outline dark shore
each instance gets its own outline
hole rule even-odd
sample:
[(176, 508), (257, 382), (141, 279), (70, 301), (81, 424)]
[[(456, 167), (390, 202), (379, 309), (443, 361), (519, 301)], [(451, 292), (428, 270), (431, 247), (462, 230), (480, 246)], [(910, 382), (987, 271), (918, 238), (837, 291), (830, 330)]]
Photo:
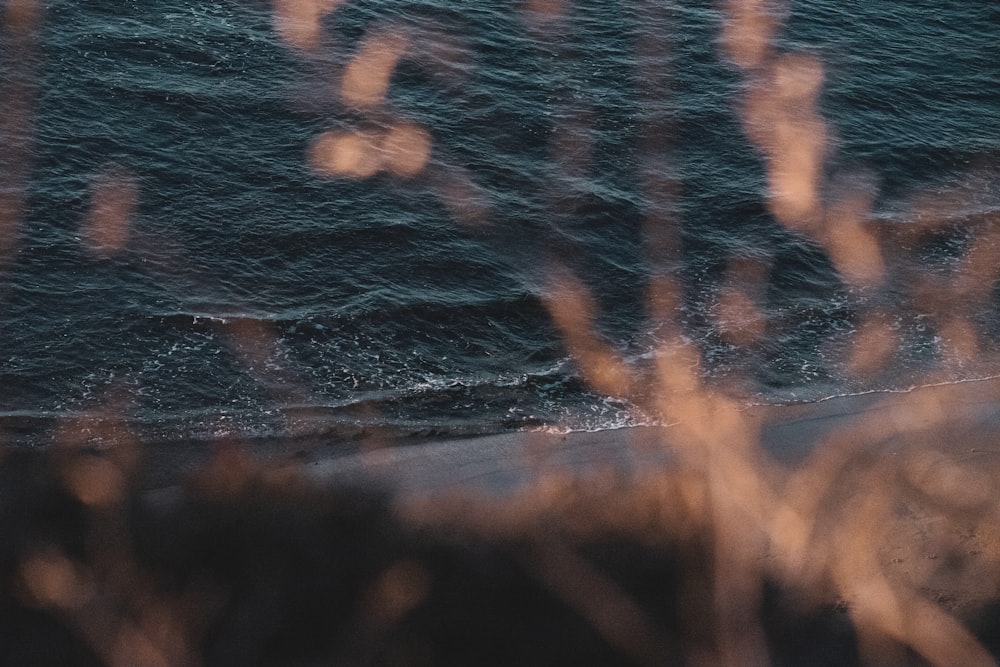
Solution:
[[(199, 664), (548, 665), (676, 664), (713, 651), (712, 546), (709, 531), (685, 530), (663, 535), (642, 527), (659, 474), (672, 469), (671, 428), (652, 427), (590, 433), (525, 433), (364, 448), (351, 443), (284, 452), (280, 445), (133, 449), (129, 455), (82, 449), (6, 450), (0, 466), (0, 664)], [(751, 406), (762, 420), (761, 445), (781, 466), (804, 466), (811, 452), (848, 432), (865, 439), (870, 456), (899, 457), (912, 447), (932, 448), (943, 470), (952, 462), (995, 480), (1000, 458), (1000, 381), (992, 380), (896, 394), (868, 394), (794, 406)], [(902, 583), (919, 576), (919, 594), (964, 623), (995, 656), (1000, 656), (1000, 594), (996, 576), (997, 533), (970, 530), (962, 520), (946, 523), (933, 505), (901, 501), (877, 558)], [(773, 665), (861, 665), (851, 600), (828, 590), (802, 591), (765, 577), (758, 614)], [(959, 537), (965, 560), (957, 565), (942, 550), (942, 534)], [(900, 646), (888, 652), (898, 664), (925, 664), (914, 652)], [(657, 511), (672, 512), (670, 498)]]

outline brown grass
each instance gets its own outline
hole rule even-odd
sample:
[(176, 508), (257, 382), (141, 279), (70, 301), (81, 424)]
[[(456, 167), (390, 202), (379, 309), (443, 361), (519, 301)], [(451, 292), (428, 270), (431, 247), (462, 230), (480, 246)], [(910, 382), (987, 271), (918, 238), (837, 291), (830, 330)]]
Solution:
[[(996, 460), (960, 458), (950, 440), (963, 423), (947, 410), (957, 390), (947, 384), (895, 400), (830, 434), (797, 466), (781, 465), (760, 444), (765, 423), (739, 399), (702, 380), (700, 351), (683, 336), (676, 314), (682, 288), (668, 275), (649, 285), (649, 315), (662, 333), (652, 370), (632, 368), (597, 331), (598, 307), (582, 278), (554, 265), (545, 305), (586, 379), (596, 391), (627, 399), (670, 426), (663, 438), (677, 465), (652, 475), (579, 475), (571, 469), (551, 474), (504, 500), (473, 493), (411, 498), (309, 484), (294, 466), (263, 466), (235, 442), (221, 445), (209, 464), (176, 489), (151, 493), (142, 488), (144, 450), (126, 421), (127, 401), (109, 396), (106, 410), (63, 428), (45, 453), (6, 450), (0, 470), (0, 662), (16, 664), (194, 665), (203, 664), (822, 664), (995, 665), (991, 622), (1000, 589), (1000, 539)], [(829, 197), (823, 169), (832, 147), (817, 101), (824, 80), (824, 65), (812, 56), (774, 51), (782, 14), (773, 2), (726, 2), (721, 49), (745, 79), (746, 96), (738, 102), (747, 135), (765, 161), (768, 209), (777, 221), (821, 247), (849, 287), (877, 294), (900, 282), (941, 327), (943, 363), (981, 359), (986, 354), (972, 316), (997, 278), (997, 221), (988, 220), (952, 276), (913, 281), (894, 273), (897, 237), (935, 229), (933, 215), (900, 232), (881, 228), (870, 212), (871, 194), (861, 187)], [(405, 180), (423, 173), (461, 224), (484, 225), (488, 208), (461, 167), (433, 163), (434, 133), (383, 105), (393, 71), (403, 54), (430, 47), (426, 37), (390, 28), (366, 39), (339, 73), (341, 102), (379, 116), (382, 129), (338, 129), (316, 137), (308, 164), (327, 177), (363, 179), (383, 171)], [(3, 126), (6, 193), (0, 204), (0, 268), (17, 248), (30, 129), (32, 35), (39, 13), (31, 2), (9, 2), (4, 56), (13, 69)], [(130, 243), (130, 217), (140, 194), (133, 176), (112, 170), (97, 179), (83, 241), (95, 256), (114, 254)], [(734, 261), (715, 318), (727, 341), (747, 347), (767, 334), (758, 299), (766, 288), (767, 266)], [(337, 46), (324, 40), (321, 20), (341, 3), (274, 1), (277, 32), (304, 58)], [(884, 312), (871, 308), (845, 355), (857, 376), (876, 377), (890, 362), (897, 343)], [(524, 18), (542, 39), (566, 28), (567, 2), (526, 2)], [(244, 331), (234, 344), (252, 374), (255, 358), (275, 342), (268, 331)], [(650, 202), (670, 201), (673, 185), (650, 168), (645, 184)], [(650, 253), (679, 253), (678, 235), (663, 230), (649, 236)], [(586, 150), (564, 160), (569, 171), (586, 169)], [(657, 54), (669, 47), (650, 39), (640, 47)], [(572, 128), (557, 128), (556, 137), (573, 136)]]

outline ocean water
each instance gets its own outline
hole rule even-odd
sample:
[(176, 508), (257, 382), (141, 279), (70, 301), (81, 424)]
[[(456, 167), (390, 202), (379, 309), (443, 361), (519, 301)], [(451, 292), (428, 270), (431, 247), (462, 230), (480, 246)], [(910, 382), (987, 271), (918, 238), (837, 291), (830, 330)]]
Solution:
[[(913, 275), (948, 275), (1000, 216), (1000, 7), (987, 2), (809, 0), (788, 3), (774, 49), (811, 55), (824, 65), (818, 109), (828, 127), (827, 182), (862, 182), (872, 198), (871, 217), (884, 227), (907, 225), (929, 210), (944, 222), (911, 246), (892, 248), (895, 281), (875, 295), (851, 287), (819, 244), (782, 226), (767, 211), (766, 161), (745, 134), (739, 111), (746, 80), (720, 50), (721, 7), (715, 2), (574, 2), (562, 23), (539, 27), (516, 1), (344, 0), (322, 21), (319, 46), (306, 53), (281, 39), (269, 3), (189, 0), (52, 1), (45, 5), (37, 37), (30, 173), (15, 252), (0, 278), (0, 429), (6, 442), (35, 445), (51, 441), (65, 422), (113, 407), (147, 440), (455, 435), (525, 429), (604, 429), (648, 421), (624, 399), (597, 395), (583, 381), (543, 306), (549, 274), (556, 263), (571, 267), (594, 295), (599, 331), (638, 370), (651, 363), (662, 327), (647, 307), (650, 279), (668, 273), (684, 287), (676, 320), (702, 355), (705, 380), (740, 392), (746, 401), (812, 401), (845, 393), (909, 387), (943, 362), (941, 318), (906, 292)], [(403, 119), (424, 129), (431, 151), (420, 173), (349, 178), (320, 172), (309, 163), (315, 140), (324, 132), (384, 127)], [(411, 37), (377, 109), (352, 109), (337, 91), (346, 64), (372, 37), (397, 29)], [(720, 334), (714, 315), (734, 260), (752, 260), (766, 266), (758, 304), (767, 326), (752, 344), (736, 345)], [(125, 240), (111, 252), (92, 252), (86, 230), (96, 184), (122, 174), (135, 196)], [(843, 350), (873, 304), (886, 312), (900, 343), (886, 372), (863, 378), (846, 371)], [(991, 375), (1000, 318), (994, 289), (970, 316), (983, 342), (983, 358), (947, 364), (952, 381)], [(649, 238), (668, 227), (679, 235), (681, 248), (663, 257)], [(649, 186), (650, 173), (669, 186), (669, 197)]]

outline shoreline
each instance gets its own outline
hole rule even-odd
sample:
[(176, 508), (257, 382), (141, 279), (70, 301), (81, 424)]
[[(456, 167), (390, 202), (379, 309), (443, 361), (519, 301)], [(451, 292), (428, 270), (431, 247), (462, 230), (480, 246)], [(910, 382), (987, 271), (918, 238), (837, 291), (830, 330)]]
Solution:
[[(629, 458), (627, 443), (634, 439), (651, 439), (639, 434), (657, 432), (669, 446), (671, 427), (646, 425), (617, 427), (593, 431), (568, 431), (528, 430), (454, 434), (430, 426), (407, 432), (371, 424), (342, 431), (276, 435), (247, 435), (236, 432), (216, 438), (163, 439), (138, 437), (143, 459), (141, 486), (147, 490), (175, 485), (213, 460), (221, 451), (234, 446), (266, 466), (301, 466), (310, 477), (321, 480), (324, 474), (343, 479), (351, 471), (374, 466), (392, 485), (392, 476), (384, 473), (396, 465), (417, 463), (420, 469), (430, 471), (432, 458), (443, 469), (435, 478), (447, 483), (448, 470), (465, 466), (488, 468), (490, 459), (495, 461), (500, 475), (504, 458), (532, 458), (543, 450), (568, 459), (572, 468), (574, 457), (565, 453), (577, 447), (619, 466)], [(836, 396), (809, 402), (783, 403), (746, 403), (740, 410), (761, 423), (760, 441), (763, 451), (779, 463), (794, 466), (801, 463), (824, 442), (840, 431), (855, 430), (864, 419), (879, 423), (862, 426), (867, 439), (901, 447), (909, 437), (927, 439), (920, 431), (938, 424), (950, 424), (980, 452), (996, 449), (987, 440), (990, 433), (1000, 433), (1000, 376), (952, 382), (930, 383), (903, 390), (883, 390)], [(15, 429), (7, 440), (7, 451), (27, 450), (44, 451), (66, 445), (99, 451), (121, 438), (134, 441), (127, 424), (112, 414), (99, 412), (72, 416), (65, 424), (47, 419), (48, 444), (18, 445)], [(961, 442), (948, 437), (946, 449), (959, 454)], [(66, 438), (76, 426), (85, 436)], [(922, 413), (906, 407), (923, 402)], [(658, 465), (663, 463), (661, 455), (650, 460)], [(598, 456), (602, 444), (608, 451)]]
[[(187, 441), (144, 443), (141, 487), (150, 490), (176, 485), (211, 462), (223, 451), (234, 446), (264, 466), (299, 468), (308, 478), (321, 484), (373, 483), (388, 491), (414, 491), (463, 486), (496, 492), (527, 484), (540, 473), (564, 468), (581, 473), (603, 467), (631, 475), (669, 464), (672, 429), (668, 426), (631, 426), (598, 431), (551, 432), (547, 431), (514, 431), (471, 436), (414, 435), (386, 438), (360, 436), (335, 440), (320, 435), (300, 438), (264, 437), (241, 440), (236, 436), (218, 441)], [(781, 465), (797, 467), (825, 443), (852, 433), (889, 452), (938, 439), (936, 446), (947, 456), (965, 459), (1000, 456), (1000, 444), (993, 444), (991, 435), (1000, 433), (1000, 377), (981, 380), (919, 386), (907, 391), (872, 392), (835, 397), (812, 403), (746, 405), (742, 411), (760, 423), (760, 449)]]
[[(119, 591), (102, 573), (144, 572), (150, 585), (176, 578), (205, 600), (222, 632), (205, 640), (206, 651), (220, 651), (266, 634), (281, 655), (341, 656), (328, 630), (355, 630), (384, 586), (416, 582), (419, 595), (387, 626), (403, 635), (374, 636), (371, 646), (405, 646), (409, 636), (464, 656), (453, 664), (486, 664), (493, 641), (525, 641), (526, 651), (538, 650), (538, 633), (519, 631), (521, 618), (550, 629), (552, 655), (583, 642), (598, 643), (569, 662), (576, 664), (625, 664), (615, 635), (601, 636), (605, 597), (619, 595), (621, 619), (650, 618), (651, 637), (666, 637), (673, 656), (705, 639), (696, 629), (716, 621), (711, 585), (717, 532), (711, 512), (686, 498), (684, 480), (671, 475), (670, 427), (633, 427), (607, 431), (568, 433), (520, 432), (470, 438), (421, 438), (387, 443), (329, 442), (293, 451), (280, 438), (265, 442), (182, 443), (147, 448), (139, 477), (117, 489), (104, 484), (129, 475), (114, 449), (11, 452), (0, 464), (1, 521), (10, 535), (7, 581), (44, 582), (54, 567), (67, 577), (83, 577), (79, 590)], [(974, 469), (970, 479), (989, 482), (985, 497), (956, 507), (941, 503), (933, 485), (892, 496), (893, 503), (871, 524), (855, 501), (880, 492), (849, 474), (830, 485), (811, 540), (804, 543), (800, 567), (829, 575), (783, 577), (783, 557), (765, 541), (746, 545), (745, 562), (761, 580), (762, 600), (751, 601), (780, 664), (811, 665), (835, 651), (838, 664), (862, 664), (857, 641), (864, 627), (867, 589), (834, 586), (839, 567), (874, 570), (904, 603), (948, 619), (982, 639), (984, 650), (1000, 657), (996, 610), (1000, 608), (1000, 529), (991, 528), (1000, 509), (993, 480), (1000, 479), (1000, 380), (971, 386), (920, 389), (906, 394), (864, 395), (805, 405), (747, 406), (748, 417), (761, 422), (761, 447), (787, 472), (807, 468), (809, 454), (861, 440), (859, 471), (914, 448), (937, 458), (916, 458), (930, 478), (953, 479), (955, 468)], [(39, 605), (64, 619), (89, 608), (76, 603), (76, 588), (49, 588), (37, 582), (28, 596), (0, 595), (0, 602), (33, 638), (49, 636)], [(75, 551), (76, 541), (109, 528), (126, 547), (110, 555), (123, 561), (108, 568), (104, 552)], [(924, 664), (902, 645), (893, 664)], [(52, 641), (62, 652), (85, 651), (74, 639)], [(304, 619), (324, 618), (320, 632), (303, 632)], [(230, 605), (212, 606), (214, 591), (230, 591)], [(472, 628), (486, 628), (483, 641), (468, 641)], [(898, 465), (903, 484), (921, 483)], [(871, 541), (839, 543), (870, 531)], [(892, 641), (892, 631), (875, 626), (883, 641)], [(47, 507), (63, 508), (56, 514), (37, 513)]]
[[(649, 472), (670, 464), (672, 429), (670, 425), (625, 427), (600, 431), (567, 432), (523, 431), (471, 437), (435, 438), (410, 438), (354, 452), (314, 450), (301, 462), (308, 478), (327, 484), (370, 482), (401, 493), (463, 488), (498, 493), (526, 486), (546, 472), (566, 470), (579, 474), (610, 469), (626, 475)], [(831, 398), (812, 403), (745, 406), (744, 412), (760, 424), (760, 449), (778, 463), (795, 469), (826, 444), (856, 437), (892, 456), (908, 447), (931, 446), (943, 456), (960, 460), (1000, 458), (1000, 442), (994, 443), (994, 434), (1000, 434), (1000, 377), (982, 380), (915, 387), (907, 391), (872, 392)]]

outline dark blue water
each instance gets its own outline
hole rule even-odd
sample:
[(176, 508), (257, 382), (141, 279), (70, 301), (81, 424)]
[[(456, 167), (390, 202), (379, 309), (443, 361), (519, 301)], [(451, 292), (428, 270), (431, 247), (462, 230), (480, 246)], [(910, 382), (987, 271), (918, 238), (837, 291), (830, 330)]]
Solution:
[[(0, 416), (9, 442), (45, 443), (62, 421), (113, 403), (146, 439), (483, 433), (526, 428), (602, 429), (644, 421), (625, 400), (594, 395), (580, 378), (542, 304), (549, 267), (568, 264), (587, 283), (601, 309), (597, 327), (639, 370), (650, 361), (662, 324), (647, 317), (647, 284), (667, 272), (683, 285), (683, 307), (675, 313), (686, 335), (703, 352), (706, 380), (743, 391), (747, 400), (814, 400), (842, 393), (909, 386), (941, 359), (938, 319), (906, 296), (906, 276), (949, 271), (1000, 212), (1000, 9), (976, 2), (792, 2), (778, 38), (778, 52), (807, 52), (824, 63), (825, 77), (819, 108), (832, 138), (826, 162), (829, 181), (862, 180), (873, 194), (872, 217), (887, 226), (910, 224), (920, 206), (937, 201), (938, 231), (892, 253), (899, 279), (876, 296), (857, 292), (841, 277), (820, 245), (783, 227), (767, 213), (765, 162), (744, 134), (738, 110), (745, 79), (719, 50), (719, 3), (576, 2), (566, 23), (539, 32), (516, 2), (345, 1), (322, 22), (322, 45), (307, 54), (279, 38), (267, 2), (193, 1), (60, 2), (48, 3), (38, 35), (31, 172), (15, 256), (4, 273), (0, 317)], [(432, 143), (428, 165), (413, 177), (336, 178), (309, 167), (310, 146), (322, 131), (385, 127), (401, 118), (425, 128)], [(766, 263), (765, 336), (746, 347), (721, 337), (712, 317), (728, 263), (742, 257)], [(414, 44), (394, 69), (385, 100), (375, 111), (344, 105), (336, 87), (344, 65), (367, 38), (394, 27), (408, 31)], [(84, 228), (95, 182), (106, 173), (129, 174), (138, 194), (126, 243), (105, 256), (88, 251)], [(842, 350), (873, 300), (887, 311), (901, 343), (886, 374), (862, 379), (845, 372)], [(972, 315), (984, 343), (984, 359), (950, 368), (954, 380), (990, 374), (1000, 313), (991, 297)], [(649, 237), (677, 234), (681, 242), (662, 254)], [(465, 208), (449, 205), (448, 186), (466, 186)], [(648, 186), (652, 171), (670, 195)]]

